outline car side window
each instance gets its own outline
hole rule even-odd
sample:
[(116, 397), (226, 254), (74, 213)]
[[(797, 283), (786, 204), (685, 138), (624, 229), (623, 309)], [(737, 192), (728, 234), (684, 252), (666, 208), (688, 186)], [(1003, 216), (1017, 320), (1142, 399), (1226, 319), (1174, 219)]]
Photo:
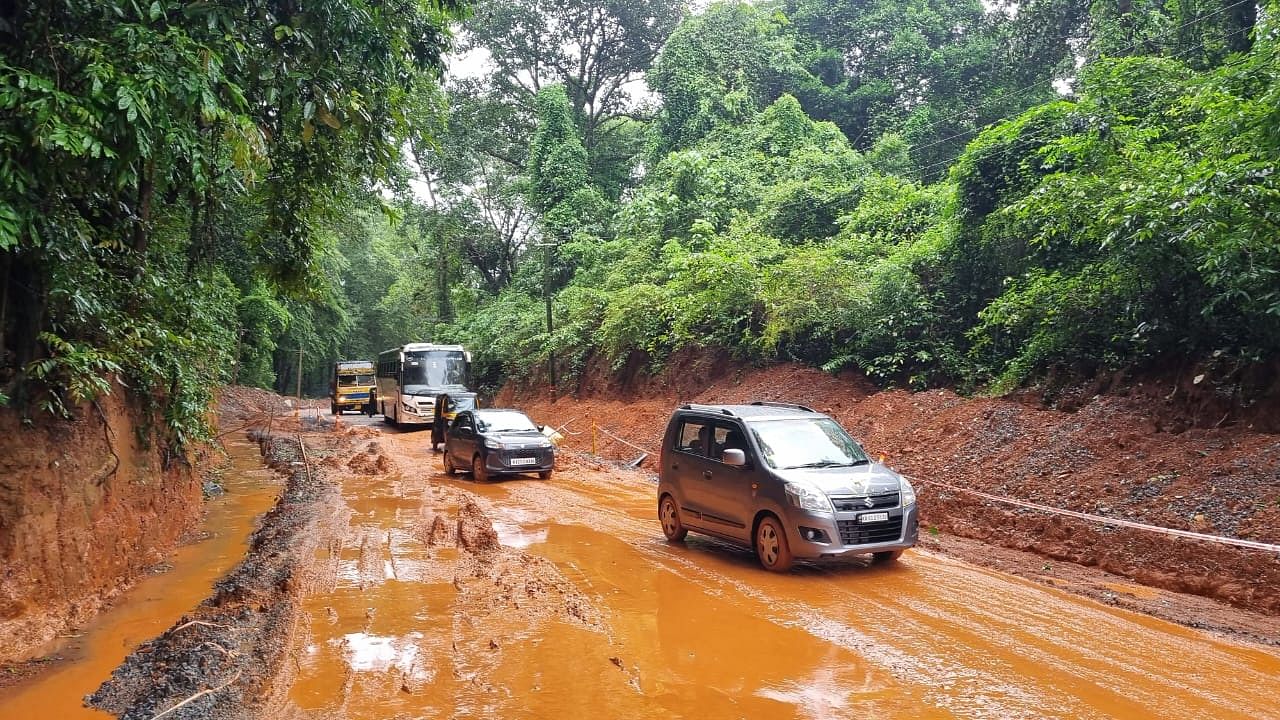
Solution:
[(733, 425), (717, 423), (712, 434), (712, 440), (711, 457), (718, 461), (723, 461), (723, 451), (730, 449), (738, 449), (749, 455), (750, 453), (745, 436), (741, 429)]
[(705, 457), (706, 451), (706, 441), (711, 433), (711, 427), (708, 422), (697, 420), (687, 420), (682, 422), (676, 441), (676, 450)]
[(470, 415), (464, 413), (457, 416), (454, 421), (451, 429), (453, 432), (470, 430), (471, 424)]

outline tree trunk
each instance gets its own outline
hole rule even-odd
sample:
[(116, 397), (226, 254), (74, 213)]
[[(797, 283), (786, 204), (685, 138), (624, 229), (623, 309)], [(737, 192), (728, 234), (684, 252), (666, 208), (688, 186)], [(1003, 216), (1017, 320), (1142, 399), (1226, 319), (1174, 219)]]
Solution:
[(139, 273), (145, 265), (145, 258), (149, 241), (154, 188), (155, 164), (154, 160), (149, 160), (145, 165), (139, 184), (136, 210), (137, 218), (135, 222), (133, 234), (133, 249), (135, 253)]

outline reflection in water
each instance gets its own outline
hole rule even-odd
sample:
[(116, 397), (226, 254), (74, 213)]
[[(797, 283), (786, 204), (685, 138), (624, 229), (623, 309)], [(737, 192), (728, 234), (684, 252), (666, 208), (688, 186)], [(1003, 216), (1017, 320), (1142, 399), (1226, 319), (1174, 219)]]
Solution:
[(407, 675), (413, 673), (419, 653), (415, 642), (423, 637), (422, 632), (411, 632), (401, 637), (380, 636), (364, 633), (351, 633), (328, 642), (344, 648), (349, 666), (356, 671), (386, 671), (394, 667)]
[(545, 542), (548, 534), (547, 528), (527, 529), (517, 524), (495, 520), (492, 524), (498, 537), (499, 542), (505, 546), (516, 549), (526, 548), (534, 544)]

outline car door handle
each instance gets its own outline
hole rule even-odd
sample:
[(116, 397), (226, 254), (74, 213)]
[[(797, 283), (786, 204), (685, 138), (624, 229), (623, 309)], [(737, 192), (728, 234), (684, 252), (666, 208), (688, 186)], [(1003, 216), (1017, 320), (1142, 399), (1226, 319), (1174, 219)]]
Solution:
[(713, 473), (709, 470), (704, 470), (702, 474), (702, 476), (706, 479), (711, 479)]

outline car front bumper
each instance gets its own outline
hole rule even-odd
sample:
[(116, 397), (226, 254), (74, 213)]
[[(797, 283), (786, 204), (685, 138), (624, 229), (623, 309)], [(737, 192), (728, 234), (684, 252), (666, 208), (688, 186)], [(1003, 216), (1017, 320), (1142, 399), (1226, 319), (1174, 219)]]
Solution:
[[(790, 549), (794, 557), (805, 559), (839, 559), (849, 556), (906, 549), (915, 546), (918, 540), (918, 504), (905, 508), (893, 508), (868, 512), (838, 512), (833, 515), (820, 515), (799, 511), (790, 512), (785, 520)], [(882, 511), (889, 516), (887, 520), (868, 523), (860, 522), (860, 517)]]
[[(533, 473), (549, 471), (554, 469), (555, 460), (554, 451), (550, 449), (539, 448), (523, 450), (490, 450), (485, 456), (486, 469), (492, 474), (509, 473)], [(514, 464), (510, 462), (515, 458), (527, 458), (532, 456), (536, 462), (532, 464)]]

